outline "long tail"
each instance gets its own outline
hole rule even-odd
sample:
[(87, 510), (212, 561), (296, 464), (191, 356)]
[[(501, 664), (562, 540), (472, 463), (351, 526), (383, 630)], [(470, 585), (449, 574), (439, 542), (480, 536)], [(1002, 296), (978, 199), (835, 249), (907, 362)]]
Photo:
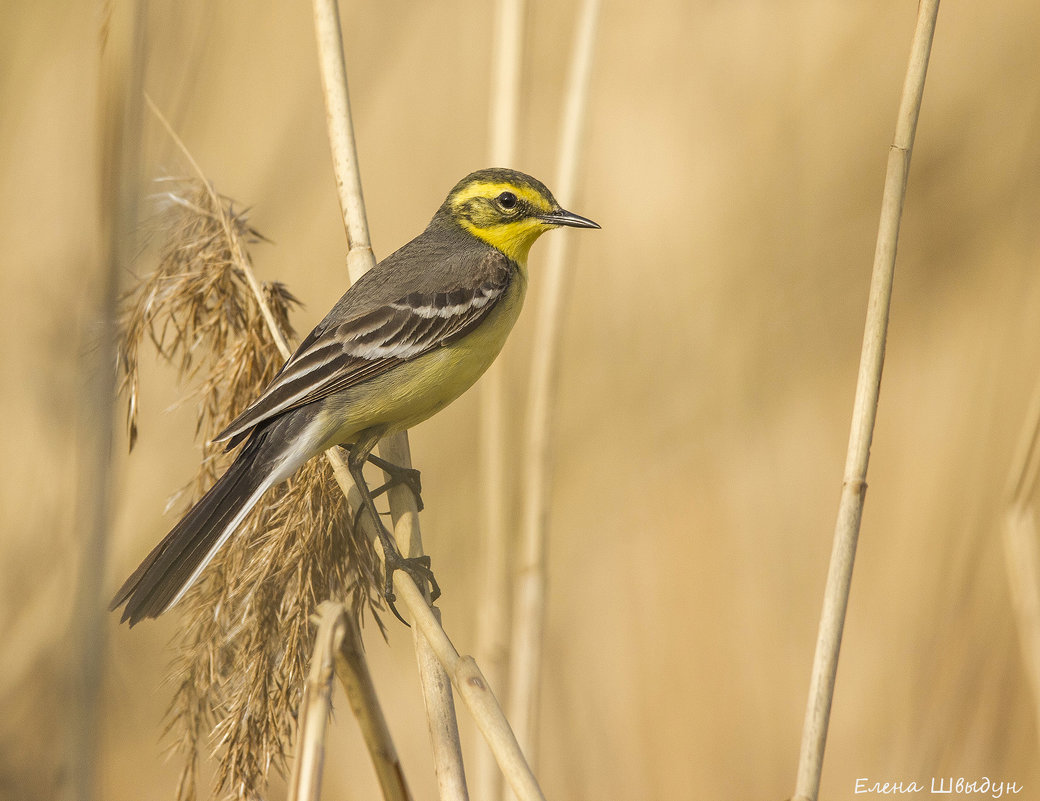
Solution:
[(268, 488), (278, 480), (271, 469), (268, 459), (260, 458), (262, 445), (269, 432), (257, 432), (225, 473), (150, 553), (117, 592), (110, 606), (110, 612), (126, 603), (120, 622), (128, 621), (131, 627), (142, 619), (156, 617), (175, 604), (193, 584), (203, 570)]

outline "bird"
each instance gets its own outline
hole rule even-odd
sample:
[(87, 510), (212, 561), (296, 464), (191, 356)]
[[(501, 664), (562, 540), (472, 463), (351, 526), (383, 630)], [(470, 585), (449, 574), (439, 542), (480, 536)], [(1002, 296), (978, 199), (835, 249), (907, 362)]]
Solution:
[(430, 581), (432, 598), (440, 594), (427, 557), (404, 558), (378, 514), (362, 469), (369, 460), (419, 493), (418, 471), (390, 464), (371, 453), (381, 438), (410, 428), (436, 414), (473, 385), (497, 357), (520, 312), (528, 284), (527, 254), (541, 234), (559, 227), (599, 229), (598, 223), (562, 208), (542, 182), (513, 169), (489, 168), (470, 173), (453, 187), (423, 232), (380, 262), (353, 284), (303, 341), (260, 395), (213, 439), (231, 449), (243, 445), (228, 469), (151, 551), (113, 597), (110, 611), (124, 607), (120, 621), (132, 626), (144, 619), (158, 617), (181, 599), (268, 489), (288, 479), (306, 462), (330, 448), (341, 445), (347, 452), (346, 465), (360, 492), (362, 509), (371, 516), (385, 555), (383, 594), (395, 615), (392, 573), (403, 569), (419, 582)]

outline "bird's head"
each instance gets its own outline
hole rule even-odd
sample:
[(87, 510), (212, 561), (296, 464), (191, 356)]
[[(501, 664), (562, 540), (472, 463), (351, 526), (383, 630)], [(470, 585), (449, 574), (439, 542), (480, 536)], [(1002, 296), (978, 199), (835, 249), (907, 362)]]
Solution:
[(491, 168), (477, 171), (464, 178), (453, 188), (439, 211), (437, 216), (445, 215), (471, 234), (499, 250), (518, 263), (525, 263), (530, 246), (544, 232), (560, 226), (587, 228), (600, 228), (595, 222), (563, 209), (544, 185), (529, 175), (509, 169)]

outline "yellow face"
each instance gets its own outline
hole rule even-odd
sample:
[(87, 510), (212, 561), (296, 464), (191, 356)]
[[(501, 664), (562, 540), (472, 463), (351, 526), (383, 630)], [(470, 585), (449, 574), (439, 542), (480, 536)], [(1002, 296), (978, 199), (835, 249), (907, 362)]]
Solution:
[(585, 228), (600, 228), (595, 222), (563, 209), (544, 185), (530, 176), (514, 170), (498, 168), (487, 168), (470, 174), (454, 187), (434, 219), (451, 220), (469, 233), (502, 252), (523, 268), (531, 245), (543, 232), (562, 226)]
[(560, 207), (551, 196), (535, 187), (507, 181), (474, 180), (457, 191), (449, 198), (453, 215), (466, 230), (504, 253), (519, 264), (525, 262), (531, 245), (543, 233), (561, 225), (542, 218), (560, 211)]

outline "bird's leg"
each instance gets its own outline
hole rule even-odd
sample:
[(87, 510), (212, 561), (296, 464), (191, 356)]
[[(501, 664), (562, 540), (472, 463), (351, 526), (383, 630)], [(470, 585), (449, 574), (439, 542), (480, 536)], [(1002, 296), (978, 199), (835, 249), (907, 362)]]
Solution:
[[(389, 480), (378, 487), (370, 490), (372, 497), (376, 498), (383, 494), (393, 487), (400, 485), (406, 486), (412, 493), (416, 503), (417, 511), (421, 511), (425, 508), (421, 495), (421, 474), (418, 469), (402, 466), (388, 461), (370, 452), (366, 460), (379, 468), (389, 475)], [(340, 446), (349, 455), (351, 451), (351, 446)], [(363, 506), (355, 516), (355, 526), (360, 516)]]
[(377, 497), (394, 486), (403, 485), (411, 491), (415, 499), (417, 510), (422, 511), (424, 507), (421, 495), (421, 475), (419, 470), (395, 464), (384, 459), (370, 452), (366, 460), (382, 470), (389, 476), (389, 480), (379, 487), (371, 491), (373, 497)]
[(397, 570), (405, 570), (422, 588), (427, 580), (431, 587), (431, 601), (440, 596), (440, 590), (432, 571), (429, 556), (405, 557), (401, 554), (392, 535), (383, 523), (375, 506), (372, 493), (367, 486), (362, 468), (378, 438), (370, 437), (349, 447), (347, 466), (361, 496), (363, 507), (368, 510), (383, 548), (385, 577), (384, 588), (384, 596), (393, 614), (402, 622), (407, 624), (397, 610), (395, 605), (396, 597), (393, 591), (393, 573)]
[[(362, 516), (369, 508), (363, 503), (353, 512), (352, 519), (352, 528), (357, 529), (360, 524), (360, 520)], [(353, 445), (339, 445), (340, 449), (344, 452), (345, 458), (349, 461)], [(388, 489), (389, 482), (371, 492), (373, 500), (380, 494)], [(390, 514), (389, 510), (386, 514)]]

